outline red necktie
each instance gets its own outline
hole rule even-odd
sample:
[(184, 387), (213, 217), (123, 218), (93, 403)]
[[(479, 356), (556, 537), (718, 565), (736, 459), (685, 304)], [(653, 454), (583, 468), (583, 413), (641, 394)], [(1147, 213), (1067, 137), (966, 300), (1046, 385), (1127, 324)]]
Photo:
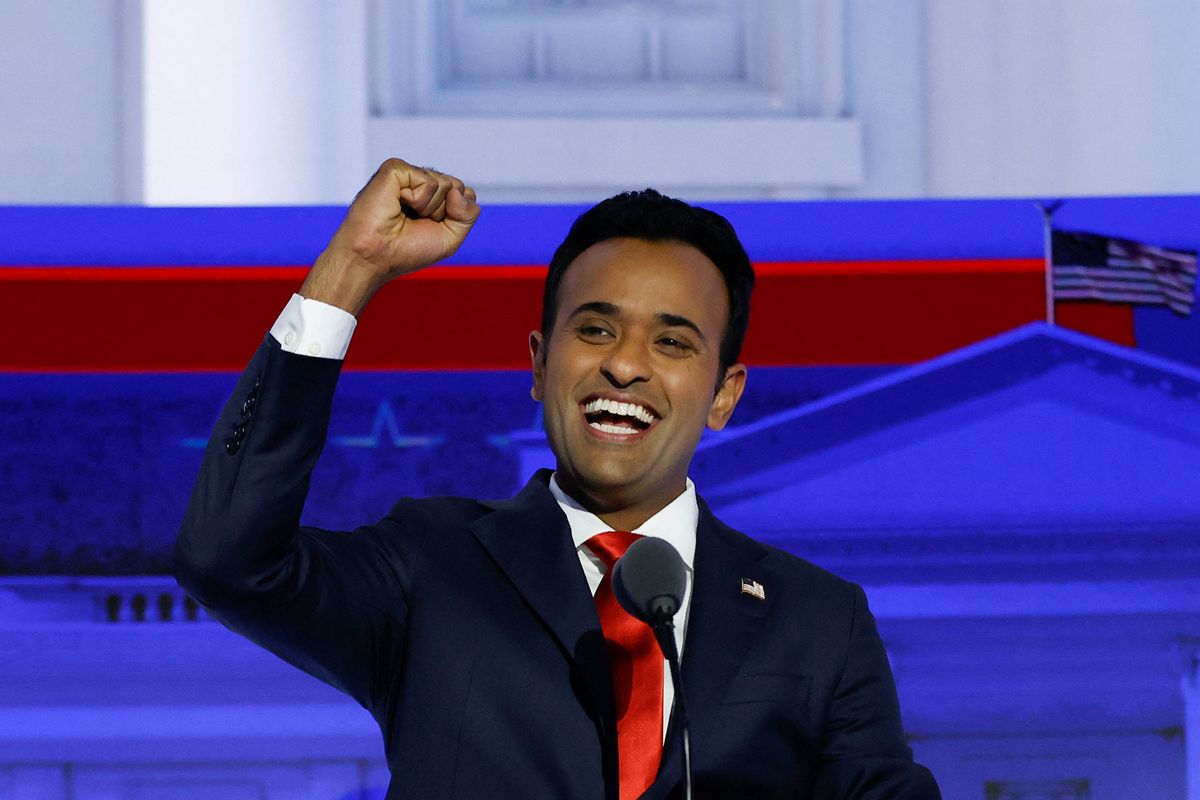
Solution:
[(628, 614), (617, 602), (611, 586), (612, 567), (639, 535), (620, 531), (610, 531), (593, 536), (584, 545), (606, 564), (606, 571), (594, 596), (610, 659), (617, 719), (618, 755), (620, 800), (635, 800), (655, 781), (662, 752), (663, 686), (664, 677), (663, 658), (651, 627)]

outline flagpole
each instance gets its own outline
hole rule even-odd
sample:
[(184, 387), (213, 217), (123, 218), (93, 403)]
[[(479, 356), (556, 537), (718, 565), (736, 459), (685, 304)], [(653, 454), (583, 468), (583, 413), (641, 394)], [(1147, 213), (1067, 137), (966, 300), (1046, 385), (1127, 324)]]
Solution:
[(1040, 202), (1036, 203), (1042, 214), (1043, 224), (1044, 276), (1046, 322), (1051, 325), (1055, 325), (1055, 308), (1053, 286), (1052, 232), (1053, 228), (1053, 215), (1060, 208), (1064, 201), (1059, 200), (1052, 202)]

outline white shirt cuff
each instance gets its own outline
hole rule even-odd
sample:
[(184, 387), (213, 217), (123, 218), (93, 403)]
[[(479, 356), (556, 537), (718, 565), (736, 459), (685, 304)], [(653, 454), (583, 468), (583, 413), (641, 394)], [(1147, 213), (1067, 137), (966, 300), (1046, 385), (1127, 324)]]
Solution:
[(357, 323), (355, 316), (337, 307), (315, 300), (293, 294), (269, 332), (279, 343), (284, 351), (302, 355), (340, 360), (344, 358)]

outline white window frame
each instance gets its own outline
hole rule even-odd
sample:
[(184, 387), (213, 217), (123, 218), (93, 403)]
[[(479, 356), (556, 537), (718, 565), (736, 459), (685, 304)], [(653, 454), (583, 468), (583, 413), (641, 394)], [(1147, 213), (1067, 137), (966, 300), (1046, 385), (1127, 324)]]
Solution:
[[(439, 33), (439, 0), (371, 0), (370, 116), (366, 154), (373, 163), (395, 154), (469, 176), (488, 199), (504, 201), (580, 201), (598, 199), (616, 189), (650, 185), (697, 199), (760, 197), (798, 198), (840, 195), (863, 185), (864, 165), (861, 124), (845, 115), (844, 0), (748, 0), (787, 23), (775, 26), (768, 64), (755, 69), (765, 77), (708, 87), (702, 91), (668, 82), (612, 86), (535, 81), (473, 86), (444, 80), (446, 52)], [(794, 40), (794, 55), (780, 57)]]

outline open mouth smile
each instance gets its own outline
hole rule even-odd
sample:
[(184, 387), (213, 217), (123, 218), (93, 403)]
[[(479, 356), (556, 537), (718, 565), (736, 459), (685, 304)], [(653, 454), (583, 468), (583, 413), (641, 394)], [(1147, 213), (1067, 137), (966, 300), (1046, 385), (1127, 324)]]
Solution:
[(587, 425), (594, 431), (608, 435), (604, 438), (619, 437), (635, 437), (650, 429), (660, 419), (653, 409), (637, 402), (616, 400), (611, 398), (601, 397), (591, 399), (580, 405)]

